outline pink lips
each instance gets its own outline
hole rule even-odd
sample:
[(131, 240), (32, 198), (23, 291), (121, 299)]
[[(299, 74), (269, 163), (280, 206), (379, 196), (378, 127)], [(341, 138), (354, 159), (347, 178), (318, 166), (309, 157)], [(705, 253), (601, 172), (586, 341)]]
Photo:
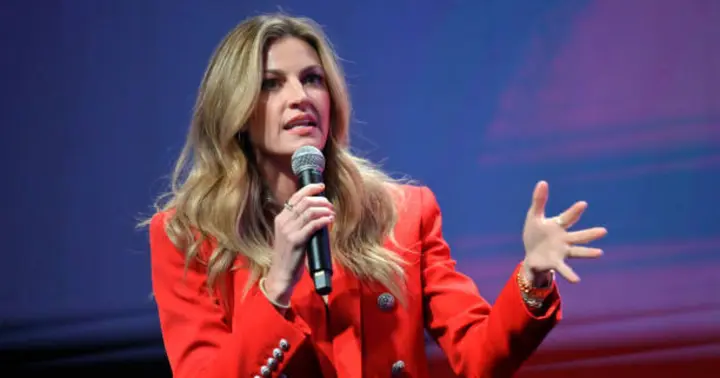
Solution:
[(318, 125), (316, 117), (311, 114), (301, 114), (292, 118), (287, 122), (285, 124), (284, 129), (291, 129), (297, 127), (317, 127)]

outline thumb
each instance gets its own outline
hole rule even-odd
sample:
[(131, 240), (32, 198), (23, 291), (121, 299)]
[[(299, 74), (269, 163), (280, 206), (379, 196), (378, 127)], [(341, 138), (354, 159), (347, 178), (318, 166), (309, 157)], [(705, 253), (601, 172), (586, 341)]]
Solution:
[(546, 204), (548, 200), (549, 187), (547, 181), (539, 181), (536, 185), (533, 192), (532, 201), (528, 214), (538, 217), (544, 217)]

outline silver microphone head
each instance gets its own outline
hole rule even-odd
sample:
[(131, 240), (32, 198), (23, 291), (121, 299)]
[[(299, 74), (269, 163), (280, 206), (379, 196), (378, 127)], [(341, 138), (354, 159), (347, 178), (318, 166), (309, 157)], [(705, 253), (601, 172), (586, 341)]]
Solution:
[(294, 152), (292, 156), (291, 163), (292, 169), (294, 174), (297, 175), (306, 170), (314, 170), (322, 173), (325, 168), (325, 158), (320, 150), (313, 146), (303, 146)]

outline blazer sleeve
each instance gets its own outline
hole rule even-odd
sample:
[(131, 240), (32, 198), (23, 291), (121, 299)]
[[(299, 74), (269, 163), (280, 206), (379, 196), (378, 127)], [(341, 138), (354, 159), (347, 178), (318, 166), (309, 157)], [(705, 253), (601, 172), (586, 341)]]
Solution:
[[(184, 266), (184, 254), (173, 245), (165, 230), (164, 213), (158, 213), (150, 222), (151, 273), (153, 290), (157, 305), (164, 346), (175, 378), (227, 378), (263, 376), (261, 369), (268, 369), (272, 376), (282, 371), (285, 365), (310, 333), (309, 327), (301, 318), (290, 315), (282, 316), (256, 287), (249, 291), (243, 303), (235, 303), (232, 323), (228, 322), (227, 316), (217, 301), (208, 294), (205, 270), (193, 263), (186, 272)], [(274, 362), (267, 360), (272, 357)]]
[(421, 230), (424, 307), (426, 315), (426, 328), (445, 353), (454, 372), (463, 377), (511, 377), (540, 344), (561, 317), (560, 300), (556, 285), (547, 299), (541, 313), (531, 313), (522, 299), (516, 277), (520, 264), (515, 269), (492, 307), (480, 294), (473, 280), (455, 270), (456, 262), (451, 258), (449, 247), (442, 235), (441, 211), (434, 195), (427, 187), (421, 187), (422, 213)]

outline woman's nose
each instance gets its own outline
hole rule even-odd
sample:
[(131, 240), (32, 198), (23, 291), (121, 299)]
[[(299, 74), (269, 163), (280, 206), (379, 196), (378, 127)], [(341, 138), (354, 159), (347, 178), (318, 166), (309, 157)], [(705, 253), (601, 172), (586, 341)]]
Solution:
[(296, 80), (290, 80), (287, 87), (288, 93), (288, 100), (291, 106), (295, 107), (307, 105), (309, 101), (309, 97), (305, 88), (300, 81)]

